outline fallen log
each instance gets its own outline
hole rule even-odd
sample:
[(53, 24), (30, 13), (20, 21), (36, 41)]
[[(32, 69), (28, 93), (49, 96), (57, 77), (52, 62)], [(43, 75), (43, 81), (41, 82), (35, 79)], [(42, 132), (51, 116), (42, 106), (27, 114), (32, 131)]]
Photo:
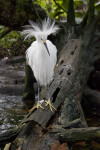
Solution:
[(13, 141), (18, 135), (25, 125), (25, 124), (21, 125), (20, 125), (16, 127), (13, 129), (7, 131), (7, 132), (0, 134), (0, 145), (4, 145), (8, 143)]
[(53, 133), (57, 134), (58, 132), (58, 137), (61, 142), (64, 143), (64, 142), (73, 143), (84, 141), (88, 142), (90, 141), (94, 141), (92, 140), (99, 142), (100, 142), (100, 127), (96, 127), (82, 128), (76, 128), (68, 129), (64, 129), (58, 126), (57, 125), (55, 129), (53, 129), (52, 133)]
[[(91, 141), (95, 141), (100, 142), (100, 127), (95, 127), (79, 128), (72, 128), (72, 126), (66, 129), (66, 127), (64, 127), (61, 125), (56, 125), (49, 133), (52, 138), (52, 136), (56, 139), (54, 140), (58, 140), (62, 143), (66, 142), (70, 143), (74, 143), (84, 141), (88, 142)], [(24, 124), (22, 125), (17, 127), (11, 130), (6, 132), (7, 133), (0, 134), (0, 145), (3, 145), (13, 141), (18, 135), (22, 129), (28, 129), (28, 124)], [(31, 127), (32, 126), (32, 122), (34, 124), (32, 121), (29, 126)], [(77, 123), (71, 123), (74, 125)]]

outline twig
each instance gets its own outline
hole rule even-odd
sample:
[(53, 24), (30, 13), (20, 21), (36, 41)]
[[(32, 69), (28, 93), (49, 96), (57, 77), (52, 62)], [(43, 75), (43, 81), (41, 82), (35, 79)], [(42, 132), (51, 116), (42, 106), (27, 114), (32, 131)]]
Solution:
[(66, 9), (65, 9), (59, 5), (56, 1), (57, 0), (53, 0), (55, 4), (65, 12), (67, 13)]
[(34, 0), (32, 0), (34, 9), (36, 13), (36, 14), (40, 21), (42, 21), (42, 19), (41, 19), (37, 10), (35, 7), (34, 2)]

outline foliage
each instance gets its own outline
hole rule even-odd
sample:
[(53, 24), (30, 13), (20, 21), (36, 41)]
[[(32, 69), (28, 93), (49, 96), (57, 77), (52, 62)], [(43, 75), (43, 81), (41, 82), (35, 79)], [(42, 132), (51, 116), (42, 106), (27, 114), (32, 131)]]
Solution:
[[(1, 39), (0, 40), (0, 56), (3, 57), (7, 56), (8, 57), (14, 56), (22, 54), (25, 54), (26, 46), (27, 48), (30, 44), (30, 41), (29, 40), (25, 40), (23, 43), (23, 39), (24, 40), (22, 36), (19, 36), (21, 35), (17, 32), (19, 31), (11, 31), (11, 32), (7, 34)], [(4, 26), (0, 26), (0, 33), (2, 33), (5, 29), (5, 27)]]
[[(0, 54), (1, 56), (5, 56), (5, 53), (7, 56), (16, 55), (17, 55), (25, 53), (25, 46), (28, 47), (28, 46), (31, 41), (25, 40), (23, 43), (23, 37), (21, 37), (19, 33), (16, 31), (12, 31), (1, 39), (0, 40)], [(60, 20), (66, 20), (67, 13), (68, 9), (68, 6), (69, 0), (35, 0), (34, 2), (42, 7), (52, 19), (53, 18)], [(80, 23), (85, 15), (88, 9), (89, 0), (74, 0), (75, 17), (76, 21), (76, 22)], [(28, 7), (30, 7), (30, 6), (29, 0), (17, 0), (17, 8), (15, 9), (18, 9), (20, 14), (23, 12), (19, 11), (23, 8), (24, 9), (28, 11), (31, 9), (26, 8), (26, 4), (29, 4)], [(94, 2), (95, 8), (95, 15), (97, 15), (100, 11), (100, 2), (99, 0), (95, 0), (95, 4)], [(0, 26), (0, 33), (5, 30), (5, 28), (4, 26)], [(7, 9), (9, 12), (9, 2), (8, 0), (5, 10)], [(18, 13), (17, 18), (19, 18), (19, 14)], [(22, 49), (22, 44), (25, 45), (23, 47)], [(15, 24), (17, 24), (16, 22)], [(20, 20), (19, 21), (20, 23)]]
[(98, 3), (95, 3), (95, 14), (99, 14), (97, 13), (100, 12), (100, 2), (96, 2)]
[[(4, 37), (5, 38), (0, 39), (0, 47), (1, 45), (5, 48), (6, 48), (10, 49), (13, 43), (16, 42), (19, 36), (19, 34), (15, 31), (13, 31), (11, 32)], [(3, 30), (0, 30), (0, 33), (6, 28), (2, 26), (0, 28), (1, 29)]]
[(55, 4), (54, 0), (35, 0), (35, 3), (38, 4), (47, 12), (48, 16), (51, 16), (49, 17), (58, 19), (62, 18), (66, 18), (66, 13), (59, 7), (60, 5), (63, 9), (63, 7), (65, 3), (66, 2), (63, 2), (67, 0), (56, 0), (56, 1), (58, 5)]
[[(68, 8), (68, 4), (69, 0), (35, 0), (35, 3), (38, 4), (47, 12), (48, 16), (50, 16), (51, 18), (60, 19), (58, 20), (65, 19), (66, 19)], [(89, 0), (74, 0), (74, 7), (75, 11), (76, 23), (79, 19), (81, 21), (86, 13), (86, 12), (88, 8)], [(99, 0), (95, 0), (95, 14), (99, 14), (97, 13), (100, 12), (100, 4)]]

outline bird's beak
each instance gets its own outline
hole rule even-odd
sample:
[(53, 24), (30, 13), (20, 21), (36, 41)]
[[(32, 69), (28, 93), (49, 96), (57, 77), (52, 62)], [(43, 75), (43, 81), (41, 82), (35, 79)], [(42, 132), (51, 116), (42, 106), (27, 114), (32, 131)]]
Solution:
[(42, 40), (44, 44), (49, 55), (50, 57), (50, 52), (49, 51), (45, 40)]

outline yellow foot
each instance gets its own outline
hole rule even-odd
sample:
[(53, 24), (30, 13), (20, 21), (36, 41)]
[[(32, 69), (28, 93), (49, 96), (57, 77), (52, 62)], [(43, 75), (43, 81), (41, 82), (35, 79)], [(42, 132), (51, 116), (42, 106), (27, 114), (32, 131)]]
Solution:
[(39, 108), (40, 106), (41, 109), (45, 109), (42, 107), (42, 103), (38, 102), (37, 101), (37, 105), (35, 106), (30, 110), (28, 111), (31, 112), (34, 110)]
[(56, 112), (57, 110), (56, 109), (51, 103), (50, 98), (47, 102), (45, 99), (46, 105), (44, 106), (48, 106), (49, 105), (51, 111), (53, 112), (53, 108)]

